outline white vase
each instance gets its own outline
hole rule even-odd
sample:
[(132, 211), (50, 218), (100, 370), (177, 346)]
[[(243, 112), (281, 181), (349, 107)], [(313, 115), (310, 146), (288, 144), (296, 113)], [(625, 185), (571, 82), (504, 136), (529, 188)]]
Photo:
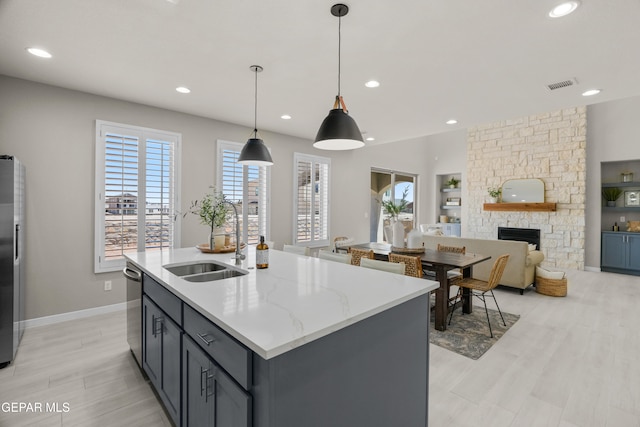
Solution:
[(497, 203), (497, 197), (489, 197), (489, 203)]
[[(210, 239), (210, 249), (213, 250), (215, 249), (218, 250), (222, 249), (225, 245), (226, 237), (226, 231), (224, 227), (217, 227), (213, 229), (212, 235)], [(211, 243), (213, 243), (213, 247), (211, 247)]]
[(404, 247), (404, 226), (401, 221), (397, 220), (393, 223), (393, 227), (392, 246), (400, 248)]

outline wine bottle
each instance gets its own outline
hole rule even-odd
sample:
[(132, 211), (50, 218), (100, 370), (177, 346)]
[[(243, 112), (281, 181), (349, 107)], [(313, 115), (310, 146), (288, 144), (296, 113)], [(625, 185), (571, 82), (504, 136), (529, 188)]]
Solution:
[(264, 243), (264, 236), (260, 236), (260, 241), (256, 248), (256, 269), (263, 269), (268, 268), (269, 264), (269, 249), (268, 245)]

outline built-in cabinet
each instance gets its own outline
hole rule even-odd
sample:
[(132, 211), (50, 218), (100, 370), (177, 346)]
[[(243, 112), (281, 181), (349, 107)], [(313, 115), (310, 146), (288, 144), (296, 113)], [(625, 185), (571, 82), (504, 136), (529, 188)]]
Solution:
[(601, 270), (604, 271), (624, 273), (640, 275), (640, 233), (612, 232), (602, 232), (602, 243), (601, 252), (602, 256), (601, 263)]
[[(602, 232), (601, 239), (601, 270), (620, 273), (640, 275), (640, 233), (632, 232), (627, 232), (627, 222), (632, 221), (640, 221), (640, 160), (631, 160), (616, 162), (602, 162), (601, 167), (602, 191), (613, 188), (618, 188), (621, 193), (619, 198), (610, 206), (602, 197), (601, 228)], [(613, 231), (617, 225), (618, 231)]]
[(186, 334), (183, 343), (183, 390), (184, 402), (182, 426), (240, 427), (246, 427), (251, 426), (251, 397), (238, 385), (209, 357), (205, 351)]
[(252, 385), (252, 352), (229, 336), (214, 324), (185, 304), (184, 309), (183, 374), (183, 391), (184, 401), (183, 426), (244, 427), (252, 425), (251, 397), (248, 391)]
[[(170, 305), (163, 305), (164, 299), (161, 295), (168, 292), (163, 289), (156, 289), (160, 286), (147, 277), (143, 281), (143, 290), (149, 294), (143, 295), (143, 368), (157, 392), (174, 423), (179, 424), (181, 403), (180, 371), (181, 363), (181, 350), (182, 330), (177, 322), (181, 322), (181, 316), (176, 316), (176, 322), (160, 307), (164, 307), (171, 311)], [(173, 303), (180, 310), (179, 300), (170, 294), (169, 300), (174, 299)], [(155, 301), (151, 299), (152, 294), (158, 296)]]
[(147, 275), (143, 275), (143, 368), (174, 423), (178, 426), (246, 427), (252, 425), (250, 394), (245, 390), (251, 386), (251, 368), (252, 352), (234, 340)]

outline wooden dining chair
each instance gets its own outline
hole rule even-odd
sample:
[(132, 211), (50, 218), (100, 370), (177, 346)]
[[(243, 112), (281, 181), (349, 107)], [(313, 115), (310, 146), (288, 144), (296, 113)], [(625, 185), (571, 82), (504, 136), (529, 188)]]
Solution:
[(352, 254), (336, 253), (332, 252), (328, 250), (320, 250), (318, 253), (318, 258), (347, 264), (351, 264)]
[(402, 275), (405, 274), (405, 263), (393, 263), (391, 262), (365, 258), (364, 257), (360, 259), (360, 266), (366, 268), (374, 269), (393, 273)]
[(464, 246), (460, 247), (454, 246), (450, 246), (438, 244), (437, 246), (437, 250), (441, 252), (449, 252), (453, 253), (466, 254), (466, 247)]
[(344, 236), (338, 236), (340, 237), (335, 237), (333, 240), (333, 251), (337, 253), (342, 252), (342, 253), (346, 253), (348, 249), (348, 246), (353, 243), (354, 239)]
[[(459, 287), (457, 298), (463, 299), (463, 290), (467, 288), (470, 292), (469, 297), (475, 296), (483, 301), (489, 327), (491, 339), (493, 335), (486, 303), (487, 293), (493, 298), (504, 325), (507, 326), (496, 299), (493, 290), (499, 283), (508, 261), (509, 255), (505, 254), (497, 258), (490, 273), (488, 281), (471, 278), (463, 278), (457, 284)], [(455, 301), (454, 303), (454, 308), (451, 312), (449, 322), (450, 326), (453, 313), (455, 310)]]
[(405, 263), (404, 275), (420, 278), (422, 277), (422, 267), (421, 260), (420, 256), (413, 256), (391, 253), (389, 255), (389, 262), (394, 263)]
[(375, 259), (374, 258), (374, 254), (373, 250), (358, 249), (358, 248), (349, 247), (348, 253), (352, 254), (351, 264), (359, 266), (361, 258)]

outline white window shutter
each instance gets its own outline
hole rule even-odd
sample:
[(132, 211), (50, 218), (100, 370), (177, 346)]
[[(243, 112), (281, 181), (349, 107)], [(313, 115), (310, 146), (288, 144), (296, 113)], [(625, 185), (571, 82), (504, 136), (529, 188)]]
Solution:
[(294, 157), (294, 228), (293, 232), (294, 238), (294, 244), (302, 246), (319, 247), (329, 245), (330, 223), (330, 158), (318, 157), (295, 152)]

